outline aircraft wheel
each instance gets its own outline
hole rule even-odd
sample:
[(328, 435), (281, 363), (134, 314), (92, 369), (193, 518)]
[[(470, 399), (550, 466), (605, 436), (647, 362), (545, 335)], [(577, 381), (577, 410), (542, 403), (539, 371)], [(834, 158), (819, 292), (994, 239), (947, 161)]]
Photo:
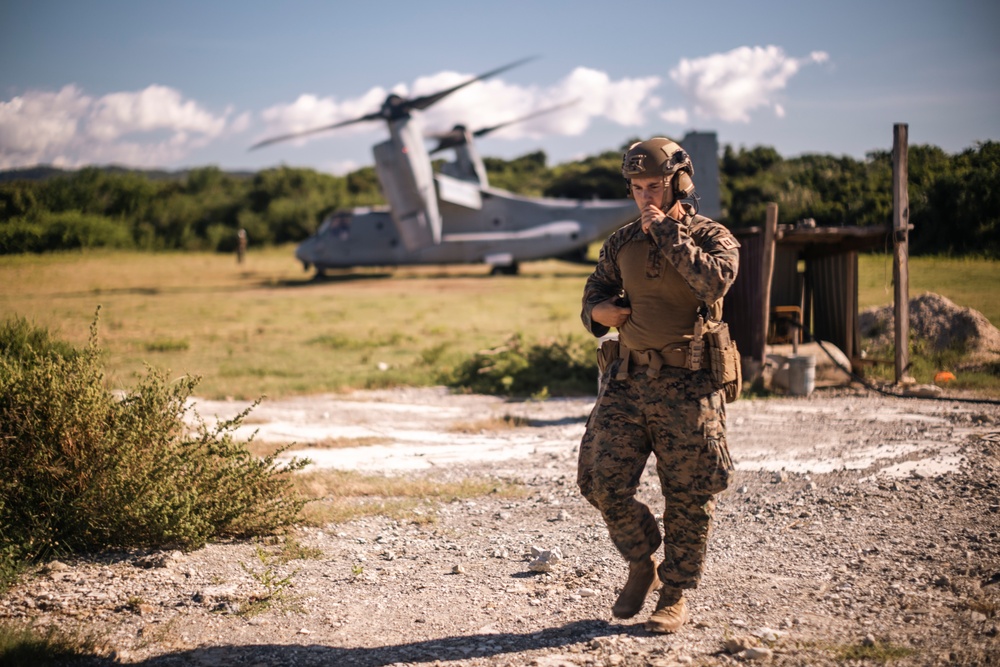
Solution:
[(496, 265), (492, 267), (490, 275), (517, 275), (519, 271), (519, 264), (515, 261), (507, 265)]

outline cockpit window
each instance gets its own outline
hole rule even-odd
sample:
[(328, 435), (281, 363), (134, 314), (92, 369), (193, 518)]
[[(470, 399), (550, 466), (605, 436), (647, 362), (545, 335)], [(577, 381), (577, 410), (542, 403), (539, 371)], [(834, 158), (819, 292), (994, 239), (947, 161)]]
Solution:
[(329, 235), (333, 235), (341, 240), (345, 240), (349, 237), (350, 231), (351, 214), (335, 214), (326, 218), (321, 225), (317, 233), (321, 236)]

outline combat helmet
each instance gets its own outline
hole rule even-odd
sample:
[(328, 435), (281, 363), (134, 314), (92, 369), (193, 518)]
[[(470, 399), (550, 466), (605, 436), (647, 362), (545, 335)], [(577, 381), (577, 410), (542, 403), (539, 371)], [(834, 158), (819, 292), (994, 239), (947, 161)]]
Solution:
[(656, 137), (645, 141), (635, 142), (624, 152), (622, 162), (622, 174), (626, 181), (629, 197), (631, 197), (631, 179), (639, 177), (663, 176), (665, 183), (673, 183), (675, 199), (686, 199), (694, 196), (695, 188), (692, 179), (694, 170), (690, 157), (682, 147), (672, 140), (662, 137)]

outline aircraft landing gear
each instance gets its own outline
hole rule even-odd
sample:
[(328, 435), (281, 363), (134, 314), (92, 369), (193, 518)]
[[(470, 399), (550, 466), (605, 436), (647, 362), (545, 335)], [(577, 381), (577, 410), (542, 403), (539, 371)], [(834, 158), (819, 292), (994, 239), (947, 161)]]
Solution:
[(519, 266), (518, 262), (511, 262), (510, 264), (502, 265), (494, 265), (491, 270), (490, 275), (494, 276), (499, 275), (517, 275), (519, 271)]

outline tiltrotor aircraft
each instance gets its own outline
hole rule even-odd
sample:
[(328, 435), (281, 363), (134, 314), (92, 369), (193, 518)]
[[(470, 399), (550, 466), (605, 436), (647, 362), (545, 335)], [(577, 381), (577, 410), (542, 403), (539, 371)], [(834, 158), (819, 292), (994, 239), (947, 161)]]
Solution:
[[(307, 270), (312, 265), (320, 275), (329, 268), (431, 264), (484, 263), (493, 267), (493, 273), (517, 273), (519, 262), (552, 257), (583, 257), (590, 242), (601, 239), (636, 216), (635, 203), (629, 200), (586, 201), (523, 197), (490, 186), (484, 166), (472, 140), (509, 123), (471, 132), (462, 124), (445, 133), (426, 136), (419, 113), (449, 95), (474, 82), (490, 77), (526, 62), (522, 60), (477, 76), (453, 87), (428, 95), (408, 99), (391, 93), (379, 109), (360, 117), (300, 132), (273, 137), (255, 144), (251, 149), (360, 122), (382, 120), (388, 124), (390, 139), (373, 146), (376, 172), (388, 206), (336, 211), (326, 218), (315, 233), (298, 247), (295, 254)], [(433, 173), (430, 155), (446, 149), (454, 150), (455, 160), (444, 165), (440, 173)], [(424, 143), (427, 137), (439, 139), (438, 145), (429, 152)], [(566, 106), (560, 105), (518, 120)]]

